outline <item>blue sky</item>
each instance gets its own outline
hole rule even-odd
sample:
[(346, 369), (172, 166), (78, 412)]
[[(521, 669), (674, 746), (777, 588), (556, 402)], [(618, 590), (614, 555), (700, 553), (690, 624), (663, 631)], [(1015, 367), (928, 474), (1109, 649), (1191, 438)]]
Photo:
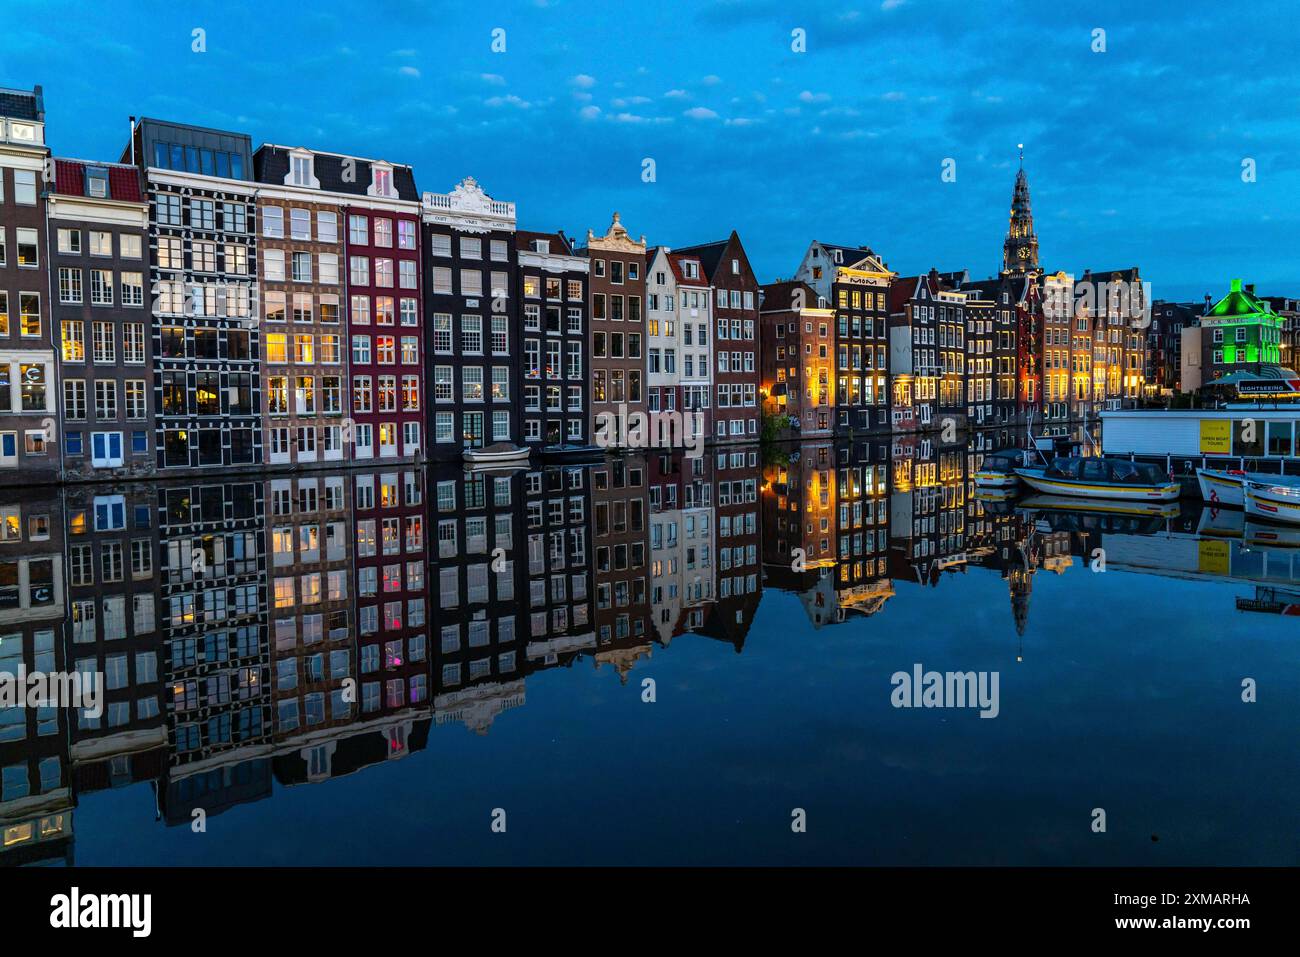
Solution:
[[(471, 174), (496, 198), (516, 201), (522, 228), (602, 231), (617, 208), (631, 232), (674, 247), (740, 233), (762, 282), (791, 275), (810, 239), (873, 246), (899, 272), (962, 268), (987, 276), (998, 268), (1016, 163), (1016, 144), (1023, 142), (1044, 266), (1074, 270), (1140, 266), (1159, 298), (1199, 298), (1239, 275), (1269, 294), (1300, 296), (1300, 73), (1294, 53), (1300, 10), (1293, 2), (1252, 3), (1249, 14), (1222, 2), (989, 3), (904, 0), (807, 4), (736, 0), (670, 4), (542, 0), (514, 3), (274, 3), (199, 3), (180, 13), (171, 2), (50, 3), (8, 20), (0, 37), (0, 86), (45, 87), (49, 143), (61, 155), (116, 160), (126, 140), (129, 114), (144, 115), (248, 132), (258, 142), (297, 144), (413, 164), (420, 189), (444, 191)], [(792, 52), (791, 30), (806, 30), (806, 53)], [(193, 28), (206, 30), (206, 53), (191, 51)], [(495, 28), (505, 29), (505, 53), (490, 49)], [(1241, 181), (1245, 158), (1255, 160), (1256, 182)], [(942, 163), (956, 161), (956, 182), (942, 182)], [(656, 182), (641, 181), (645, 158), (655, 161)], [(1105, 53), (1093, 52), (1093, 30), (1105, 29)]]

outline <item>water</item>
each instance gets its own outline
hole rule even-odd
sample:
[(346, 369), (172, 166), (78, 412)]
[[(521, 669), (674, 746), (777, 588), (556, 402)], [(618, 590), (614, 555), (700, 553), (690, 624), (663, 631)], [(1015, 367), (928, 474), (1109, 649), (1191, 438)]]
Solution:
[[(90, 660), (111, 685), (98, 727), (76, 711), (0, 711), (2, 863), (107, 864), (1295, 864), (1300, 858), (1296, 747), (1297, 619), (1282, 613), (1300, 594), (1300, 551), (1231, 512), (1115, 517), (978, 502), (968, 481), (981, 449), (910, 440), (713, 452), (698, 461), (660, 455), (470, 479), (458, 466), (15, 491), (0, 545), (0, 670), (71, 670)], [(997, 673), (997, 717), (981, 719), (978, 708), (894, 708), (891, 675), (922, 670)], [(1254, 679), (1256, 701), (1243, 701), (1243, 680)]]

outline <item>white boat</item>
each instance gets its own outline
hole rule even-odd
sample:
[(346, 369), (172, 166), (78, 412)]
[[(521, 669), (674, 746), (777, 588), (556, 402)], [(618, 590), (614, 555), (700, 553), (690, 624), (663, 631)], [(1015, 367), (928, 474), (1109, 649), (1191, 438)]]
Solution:
[(1181, 489), (1177, 482), (1173, 482), (1156, 466), (1125, 459), (1073, 457), (1057, 457), (1047, 468), (1016, 468), (1016, 474), (1034, 490), (1050, 495), (1065, 495), (1090, 499), (1107, 500), (1172, 502), (1178, 499)]
[(1244, 508), (1244, 494), (1243, 483), (1246, 473), (1237, 470), (1229, 471), (1204, 468), (1198, 468), (1196, 471), (1201, 497), (1209, 505), (1219, 507)]
[(1024, 449), (1005, 449), (987, 454), (980, 467), (972, 476), (976, 488), (985, 491), (1008, 491), (1019, 486), (1021, 479), (1016, 475), (1015, 468), (1029, 466), (1032, 462), (1031, 455)]
[(1250, 475), (1243, 478), (1244, 496), (1244, 508), (1247, 516), (1285, 523), (1300, 524), (1300, 483), (1292, 477), (1269, 477), (1258, 475)]
[(477, 465), (502, 465), (522, 463), (528, 460), (531, 450), (527, 448), (519, 448), (507, 443), (499, 443), (485, 448), (472, 449), (465, 449), (463, 457), (466, 462)]

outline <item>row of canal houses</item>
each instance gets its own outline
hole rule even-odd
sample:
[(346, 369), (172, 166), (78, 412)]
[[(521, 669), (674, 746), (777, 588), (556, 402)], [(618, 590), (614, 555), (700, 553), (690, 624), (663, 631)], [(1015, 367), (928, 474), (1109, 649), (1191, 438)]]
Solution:
[(818, 438), (849, 433), (984, 430), (1006, 443), (1013, 428), (1034, 420), (1042, 430), (1061, 435), (1102, 410), (1134, 402), (1146, 393), (1145, 369), (1150, 308), (1148, 291), (1136, 267), (1075, 273), (1045, 270), (1040, 264), (1026, 174), (1022, 167), (1017, 174), (1000, 272), (995, 277), (975, 280), (967, 270), (900, 276), (871, 248), (812, 242), (790, 279), (763, 286), (761, 297), (761, 391), (764, 411), (784, 420), (780, 435)]
[(411, 166), (287, 145), (253, 145), (249, 135), (151, 119), (132, 120), (131, 140), (116, 163), (54, 157), (46, 144), (44, 103), (40, 87), (0, 93), (0, 166), (3, 170), (0, 247), (0, 483), (137, 478), (196, 470), (224, 472), (336, 462), (459, 460), (465, 449), (503, 443), (534, 448), (592, 445), (605, 413), (633, 422), (637, 412), (690, 412), (689, 425), (720, 441), (752, 441), (758, 436), (758, 286), (738, 237), (678, 251), (631, 237), (616, 214), (604, 233), (589, 232), (581, 245), (563, 232), (518, 229), (514, 204), (493, 199), (470, 177), (446, 193), (418, 192)]

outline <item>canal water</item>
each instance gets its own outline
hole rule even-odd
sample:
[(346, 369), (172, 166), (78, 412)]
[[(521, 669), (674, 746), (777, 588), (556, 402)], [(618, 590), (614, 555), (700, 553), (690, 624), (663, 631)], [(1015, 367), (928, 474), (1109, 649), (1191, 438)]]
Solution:
[(1300, 540), (1188, 502), (1156, 514), (1099, 514), (1038, 501), (983, 502), (970, 482), (988, 439), (948, 448), (915, 439), (711, 451), (700, 459), (655, 455), (510, 472), (468, 473), (459, 467), (385, 469), (25, 490), (5, 512), (7, 538), (0, 546), (0, 670), (94, 671), (105, 680), (104, 711), (8, 708), (0, 716), (2, 863), (360, 865), (477, 864), (1294, 865), (1300, 862), (1300, 771), (1296, 739), (1300, 684)]

